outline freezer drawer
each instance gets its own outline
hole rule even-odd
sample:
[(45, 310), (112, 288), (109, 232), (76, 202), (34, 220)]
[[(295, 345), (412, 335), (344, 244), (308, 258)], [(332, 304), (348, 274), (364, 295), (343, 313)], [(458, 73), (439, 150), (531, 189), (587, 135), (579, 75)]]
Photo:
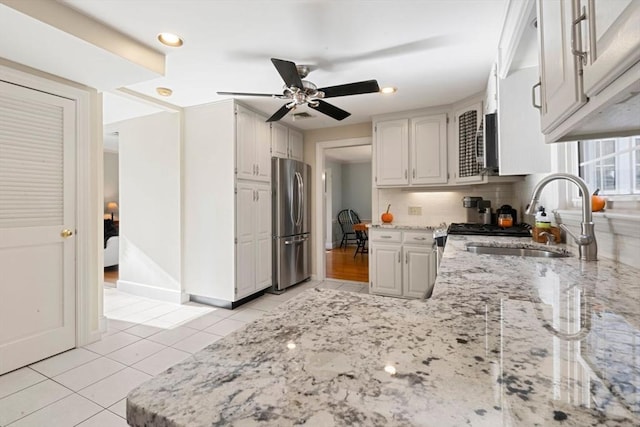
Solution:
[(276, 290), (281, 290), (305, 280), (310, 277), (310, 249), (309, 234), (298, 235), (274, 239), (274, 254), (273, 261), (274, 267), (273, 288)]

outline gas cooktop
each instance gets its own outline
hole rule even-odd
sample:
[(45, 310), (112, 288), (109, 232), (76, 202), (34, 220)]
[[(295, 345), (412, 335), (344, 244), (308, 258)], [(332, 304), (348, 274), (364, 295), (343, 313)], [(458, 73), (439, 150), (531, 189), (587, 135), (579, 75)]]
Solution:
[(497, 225), (489, 224), (465, 223), (451, 223), (446, 234), (453, 235), (475, 235), (498, 236), (529, 237), (531, 236), (531, 226), (525, 223), (517, 224), (511, 227), (506, 228), (502, 228)]

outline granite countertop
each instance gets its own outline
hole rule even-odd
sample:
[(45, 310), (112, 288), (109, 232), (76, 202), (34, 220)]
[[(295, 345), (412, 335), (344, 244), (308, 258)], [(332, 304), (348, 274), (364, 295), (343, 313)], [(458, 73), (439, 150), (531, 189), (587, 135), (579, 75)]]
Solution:
[[(436, 229), (440, 228), (440, 226), (425, 226), (413, 225), (391, 224), (371, 224), (369, 228), (375, 229), (379, 229), (383, 230), (385, 229), (408, 230), (429, 231), (433, 231)], [(446, 226), (444, 228), (446, 231)]]
[(531, 242), (527, 238), (449, 236), (432, 299), (425, 302), (323, 289), (307, 290), (275, 311), (220, 340), (132, 391), (127, 400), (127, 421), (134, 426), (288, 426), (292, 425), (319, 426), (595, 426), (637, 426), (640, 422), (640, 271), (604, 260), (586, 264), (574, 258), (527, 258), (472, 254), (465, 250), (465, 243), (482, 241), (505, 245)]

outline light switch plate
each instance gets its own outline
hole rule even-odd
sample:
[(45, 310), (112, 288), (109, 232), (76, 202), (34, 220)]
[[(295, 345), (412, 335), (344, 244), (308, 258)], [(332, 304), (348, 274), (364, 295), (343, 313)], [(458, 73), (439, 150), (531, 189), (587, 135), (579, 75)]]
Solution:
[(422, 208), (419, 206), (409, 206), (408, 209), (408, 214), (411, 215), (422, 215)]

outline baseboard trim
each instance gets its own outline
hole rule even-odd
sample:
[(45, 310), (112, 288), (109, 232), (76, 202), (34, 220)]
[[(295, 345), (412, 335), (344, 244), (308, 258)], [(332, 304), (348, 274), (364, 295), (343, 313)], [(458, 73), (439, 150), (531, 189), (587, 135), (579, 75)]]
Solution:
[(124, 280), (118, 280), (117, 285), (118, 290), (138, 296), (161, 301), (179, 304), (181, 304), (189, 301), (189, 294), (179, 291), (160, 288), (152, 286)]

